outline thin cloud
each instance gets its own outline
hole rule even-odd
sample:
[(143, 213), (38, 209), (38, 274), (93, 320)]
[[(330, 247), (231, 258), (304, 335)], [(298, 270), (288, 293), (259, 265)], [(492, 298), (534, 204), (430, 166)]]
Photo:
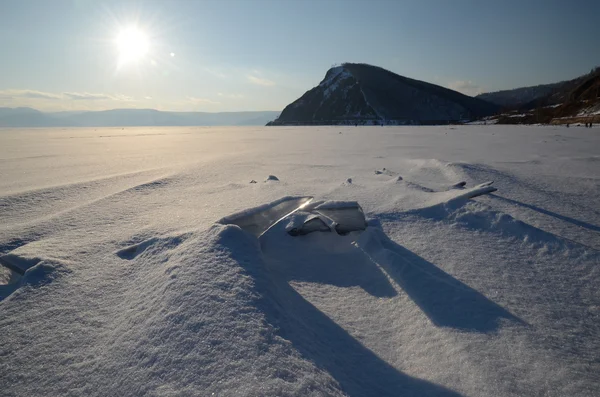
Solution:
[(273, 81), (263, 78), (252, 75), (248, 75), (247, 77), (250, 82), (257, 85), (266, 86), (273, 86), (276, 84)]
[(192, 103), (197, 104), (203, 104), (216, 105), (220, 104), (220, 102), (214, 101), (206, 98), (188, 97), (187, 96), (187, 100)]
[(8, 90), (0, 90), (0, 98), (5, 99), (12, 99), (27, 98), (36, 99), (59, 100), (63, 98), (60, 94), (56, 94), (32, 90), (6, 89)]
[(455, 81), (448, 84), (447, 87), (454, 90), (470, 96), (475, 96), (480, 94), (484, 91), (482, 87), (476, 84), (471, 81)]
[(218, 78), (222, 79), (226, 79), (227, 77), (228, 76), (224, 74), (218, 70), (213, 69), (209, 68), (204, 68), (204, 71)]
[(134, 98), (120, 94), (111, 95), (100, 93), (95, 93), (81, 92), (83, 93), (74, 92), (52, 93), (33, 90), (8, 89), (8, 90), (0, 90), (0, 98), (5, 99), (14, 99), (27, 98), (34, 99), (57, 100), (102, 100), (125, 101), (130, 101)]
[(132, 98), (120, 95), (112, 96), (114, 95), (99, 94), (83, 92), (84, 93), (70, 92), (64, 92), (63, 95), (69, 99), (78, 100), (115, 100), (119, 101), (124, 100), (129, 100)]
[(69, 92), (55, 93), (26, 89), (8, 89), (4, 90), (0, 90), (0, 106), (17, 107), (31, 107), (39, 110), (46, 111), (81, 110), (103, 110), (118, 107), (127, 107), (136, 106), (136, 101), (133, 97), (121, 94), (112, 94), (81, 92)]
[(111, 100), (124, 101), (135, 101), (134, 97), (129, 96), (121, 94), (116, 94), (114, 95), (109, 95), (109, 96)]
[(219, 92), (217, 95), (220, 97), (232, 99), (240, 99), (244, 98), (244, 95), (240, 94), (233, 93), (231, 94), (223, 93)]

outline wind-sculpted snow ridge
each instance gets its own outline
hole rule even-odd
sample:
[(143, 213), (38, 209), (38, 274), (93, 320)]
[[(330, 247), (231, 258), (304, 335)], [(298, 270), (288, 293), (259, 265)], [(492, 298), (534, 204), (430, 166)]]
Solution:
[[(11, 254), (0, 256), (0, 292), (0, 302), (22, 287), (25, 291), (20, 292), (26, 294), (28, 289), (36, 288), (40, 288), (58, 278), (71, 272), (68, 266), (54, 260), (43, 260), (39, 258), (29, 258)], [(19, 300), (18, 295), (13, 299)]]
[[(276, 395), (344, 395), (333, 378), (301, 356), (289, 342), (277, 335), (269, 320), (283, 315), (276, 306), (266, 301), (262, 294), (265, 284), (259, 248), (256, 239), (235, 226), (217, 225), (203, 232), (157, 239), (140, 243), (137, 250), (127, 249), (119, 254), (129, 260), (122, 263), (126, 276), (104, 292), (110, 296), (103, 302), (96, 301), (97, 308), (84, 322), (94, 322), (95, 328), (86, 328), (76, 314), (56, 338), (70, 337), (80, 350), (79, 355), (71, 358), (69, 351), (58, 351), (46, 360), (47, 370), (39, 375), (32, 371), (33, 363), (21, 361), (19, 357), (3, 360), (0, 366), (5, 390), (24, 395), (65, 395), (72, 391), (91, 396), (124, 395), (237, 395), (255, 396)], [(7, 327), (10, 317), (3, 317), (0, 323), (4, 331), (2, 342), (17, 345), (25, 343), (26, 335), (14, 333)], [(23, 349), (54, 350), (52, 346), (43, 347), (49, 340), (37, 340)], [(95, 340), (94, 344), (83, 346), (82, 333)], [(44, 380), (49, 373), (60, 378), (59, 382)], [(24, 374), (30, 378), (26, 384), (20, 380)], [(55, 302), (57, 312), (65, 309)], [(92, 365), (84, 364), (91, 359)]]

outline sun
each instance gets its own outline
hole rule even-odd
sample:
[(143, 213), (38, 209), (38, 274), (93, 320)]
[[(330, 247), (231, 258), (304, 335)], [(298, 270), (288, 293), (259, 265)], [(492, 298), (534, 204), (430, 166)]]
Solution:
[(150, 45), (148, 37), (145, 32), (136, 27), (129, 27), (120, 31), (115, 40), (119, 56), (119, 63), (121, 65), (141, 60), (148, 53)]

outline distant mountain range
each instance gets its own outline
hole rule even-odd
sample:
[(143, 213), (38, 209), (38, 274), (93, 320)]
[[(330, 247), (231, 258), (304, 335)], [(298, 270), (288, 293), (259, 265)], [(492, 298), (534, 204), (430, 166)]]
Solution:
[(534, 124), (541, 123), (545, 124), (596, 123), (600, 122), (600, 66), (588, 73), (574, 79), (553, 84), (515, 89), (483, 94), (478, 97), (501, 105), (503, 109), (500, 115), (495, 117), (498, 123), (505, 124)]
[(276, 111), (221, 112), (217, 113), (191, 112), (169, 112), (150, 109), (119, 109), (102, 111), (68, 112), (45, 113), (31, 108), (0, 108), (0, 127), (10, 127), (14, 128), (25, 127), (102, 127), (125, 126), (243, 126), (264, 125), (278, 116), (280, 112)]
[(563, 82), (548, 84), (513, 89), (487, 93), (483, 93), (475, 97), (497, 105), (506, 109), (512, 109), (521, 107), (550, 94), (557, 88), (561, 86)]
[[(585, 84), (588, 80), (597, 78), (600, 74), (600, 68), (594, 68), (591, 72), (570, 80), (549, 84), (500, 91), (480, 94), (477, 98), (496, 104), (507, 110), (529, 110), (543, 107), (559, 105), (576, 99), (583, 91), (578, 94), (573, 92), (579, 87)], [(595, 98), (584, 98), (587, 100)]]
[(353, 124), (437, 124), (477, 118), (494, 114), (499, 110), (499, 106), (440, 86), (401, 76), (379, 67), (365, 64), (345, 63), (327, 71), (325, 77), (318, 86), (314, 87), (284, 109), (279, 117), (267, 125)]

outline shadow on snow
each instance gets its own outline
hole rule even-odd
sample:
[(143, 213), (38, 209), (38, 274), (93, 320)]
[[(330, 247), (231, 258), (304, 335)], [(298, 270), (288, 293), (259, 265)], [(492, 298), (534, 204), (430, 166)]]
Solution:
[[(277, 329), (280, 336), (291, 342), (295, 349), (307, 359), (332, 376), (348, 396), (392, 396), (407, 395), (460, 397), (459, 393), (428, 381), (416, 378), (400, 372), (363, 345), (338, 324), (299, 294), (290, 284), (292, 279), (328, 283), (341, 286), (361, 285), (376, 296), (393, 296), (395, 291), (375, 264), (360, 270), (358, 260), (349, 265), (349, 271), (344, 274), (341, 260), (335, 260), (336, 255), (348, 260), (351, 255), (346, 252), (331, 253), (325, 257), (334, 262), (330, 269), (317, 253), (324, 253), (325, 244), (318, 245), (319, 237), (335, 237), (325, 232), (299, 237), (281, 236), (282, 230), (275, 230), (275, 241), (263, 241), (261, 265), (256, 266), (255, 261), (248, 259), (247, 254), (234, 249), (229, 250), (231, 256), (247, 270), (255, 279), (263, 298), (260, 304), (268, 322)], [(239, 233), (245, 233), (238, 229), (236, 233), (231, 233), (219, 243), (234, 248), (238, 243)], [(317, 246), (312, 252), (304, 248), (316, 242)], [(360, 276), (367, 276), (371, 282), (365, 283), (360, 280)], [(291, 250), (295, 243), (300, 243), (301, 247)], [(339, 280), (333, 277), (338, 272)]]
[(538, 212), (555, 218), (572, 224), (580, 227), (588, 229), (593, 231), (600, 232), (600, 227), (590, 223), (579, 220), (550, 211), (537, 206), (525, 203), (512, 199), (493, 194), (490, 194), (489, 196), (504, 202), (533, 210)]
[(524, 325), (523, 321), (492, 301), (476, 290), (463, 283), (425, 259), (396, 243), (387, 237), (381, 229), (372, 228), (369, 232), (376, 236), (365, 244), (364, 252), (374, 252), (370, 256), (410, 297), (436, 326), (453, 328), (465, 331), (485, 333), (497, 331), (503, 318)]
[(333, 233), (316, 233), (299, 237), (289, 237), (283, 229), (276, 227), (260, 239), (266, 270), (263, 275), (257, 274), (257, 279), (265, 284), (261, 290), (265, 292), (265, 312), (269, 323), (278, 328), (281, 336), (290, 341), (299, 352), (335, 378), (345, 392), (352, 396), (396, 396), (400, 395), (459, 396), (459, 393), (427, 381), (404, 374), (380, 358), (302, 296), (289, 283), (293, 281), (319, 283), (343, 287), (358, 286), (375, 297), (392, 297), (397, 294), (388, 277), (400, 285), (435, 325), (474, 332), (491, 332), (498, 329), (500, 318), (522, 323), (519, 319), (475, 290), (460, 282), (431, 263), (393, 242), (378, 227), (366, 229), (376, 246), (370, 247), (352, 243), (357, 236), (339, 236)]

